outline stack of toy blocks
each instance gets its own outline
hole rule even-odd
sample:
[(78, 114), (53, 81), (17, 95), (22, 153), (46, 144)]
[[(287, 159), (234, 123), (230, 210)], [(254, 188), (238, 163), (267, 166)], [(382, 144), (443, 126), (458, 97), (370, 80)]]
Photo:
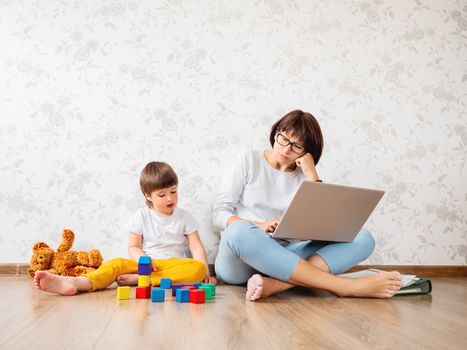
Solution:
[[(160, 287), (151, 288), (151, 274), (152, 270), (151, 259), (149, 256), (140, 256), (138, 263), (138, 285), (136, 288), (136, 299), (150, 299), (154, 302), (165, 302), (165, 290), (170, 289), (177, 302), (182, 303), (186, 303), (188, 302), (198, 304), (205, 303), (206, 300), (212, 300), (216, 294), (216, 287), (214, 284), (202, 283), (172, 284), (170, 278), (160, 278)], [(117, 300), (123, 300), (130, 299), (130, 287), (126, 286), (117, 288)]]
[(151, 258), (148, 256), (140, 256), (138, 263), (138, 285), (136, 288), (136, 299), (147, 299), (151, 298), (151, 280), (150, 276), (152, 269), (151, 262)]
[(189, 302), (198, 304), (203, 303), (207, 300), (212, 300), (216, 293), (216, 289), (214, 284), (200, 283), (192, 283), (190, 284), (172, 284), (172, 296), (176, 296), (176, 301), (182, 303)]

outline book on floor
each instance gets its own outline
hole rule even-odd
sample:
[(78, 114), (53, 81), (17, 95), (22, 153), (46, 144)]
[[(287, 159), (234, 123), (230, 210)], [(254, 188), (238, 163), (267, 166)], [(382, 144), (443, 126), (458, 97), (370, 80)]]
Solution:
[[(432, 284), (430, 280), (425, 278), (418, 277), (415, 275), (402, 275), (403, 284), (400, 290), (395, 293), (395, 295), (408, 295), (423, 294), (427, 294), (431, 293), (432, 289)], [(369, 277), (384, 271), (376, 269), (367, 269), (350, 273), (346, 273), (338, 275), (340, 277), (351, 278)]]

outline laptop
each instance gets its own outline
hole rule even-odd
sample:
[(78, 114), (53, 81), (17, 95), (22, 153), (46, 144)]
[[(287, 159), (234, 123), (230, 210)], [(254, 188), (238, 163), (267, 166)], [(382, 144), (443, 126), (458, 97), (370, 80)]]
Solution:
[(271, 235), (275, 238), (280, 238), (306, 240), (314, 240), (340, 242), (352, 242), (385, 193), (381, 190), (361, 188), (304, 180), (299, 187), (288, 207), (275, 230)]

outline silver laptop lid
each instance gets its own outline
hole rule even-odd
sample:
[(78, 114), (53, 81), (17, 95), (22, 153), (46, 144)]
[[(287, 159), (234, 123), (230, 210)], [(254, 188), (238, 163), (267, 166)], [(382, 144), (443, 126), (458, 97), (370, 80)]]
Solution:
[(353, 240), (364, 224), (384, 194), (383, 190), (368, 189), (303, 180), (272, 236), (276, 238), (286, 238), (308, 240), (317, 240), (341, 242), (349, 242)]

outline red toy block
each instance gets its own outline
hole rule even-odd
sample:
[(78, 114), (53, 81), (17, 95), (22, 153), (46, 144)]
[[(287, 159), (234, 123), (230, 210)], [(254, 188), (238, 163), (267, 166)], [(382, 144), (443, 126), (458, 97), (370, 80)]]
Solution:
[(136, 287), (136, 298), (139, 299), (147, 299), (151, 298), (151, 287), (149, 286), (140, 286)]
[(201, 303), (205, 303), (205, 292), (204, 290), (194, 289), (190, 289), (190, 303), (201, 304)]

